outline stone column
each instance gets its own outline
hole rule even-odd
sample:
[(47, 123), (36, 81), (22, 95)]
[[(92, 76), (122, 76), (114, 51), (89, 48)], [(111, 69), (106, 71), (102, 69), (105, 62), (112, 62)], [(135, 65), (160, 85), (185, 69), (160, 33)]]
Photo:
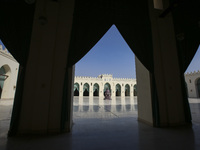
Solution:
[(125, 85), (126, 84), (122, 83), (121, 90), (121, 97), (125, 97)]
[(93, 97), (93, 84), (91, 85), (90, 83), (90, 86), (89, 97)]
[(136, 68), (137, 86), (137, 91), (138, 97), (137, 95), (138, 105), (138, 120), (146, 123), (150, 125), (153, 125), (152, 107), (151, 89), (150, 82), (151, 84), (150, 76), (149, 72), (137, 58), (136, 56), (135, 59)]
[(100, 88), (99, 92), (100, 90), (99, 95), (100, 97), (104, 97), (104, 83), (102, 86), (102, 81), (99, 85), (99, 90)]
[[(181, 86), (181, 80), (180, 76), (181, 76), (179, 61), (177, 50), (176, 41), (176, 36), (174, 31), (174, 27), (173, 20), (171, 12), (168, 13), (165, 17), (161, 18), (159, 16), (163, 10), (158, 10), (154, 9), (153, 2), (149, 0), (149, 8), (152, 30), (153, 47), (154, 59), (154, 68), (155, 80), (157, 89), (157, 93), (159, 106), (159, 126), (174, 126), (186, 124), (184, 108), (183, 99), (183, 92)], [(163, 5), (165, 10), (168, 6), (168, 1), (163, 1), (165, 2)]]
[[(17, 134), (38, 134), (59, 133), (61, 130), (61, 113), (63, 101), (63, 90), (65, 79), (65, 72), (69, 75), (70, 82), (69, 83), (69, 90), (65, 92), (67, 92), (67, 107), (71, 108), (72, 103), (71, 98), (73, 92), (72, 83), (73, 68), (66, 68), (67, 64), (68, 49), (70, 41), (73, 15), (74, 0), (62, 1), (49, 1), (41, 0), (36, 2), (35, 15), (34, 17), (30, 50), (27, 63), (26, 70), (23, 95), (22, 100), (21, 111), (19, 121), (17, 128)], [(72, 119), (70, 115), (65, 118), (69, 119), (67, 120), (63, 130), (69, 131), (71, 127)], [(70, 108), (67, 114), (72, 114)]]
[(80, 91), (79, 96), (83, 97), (83, 84), (82, 86), (80, 82)]

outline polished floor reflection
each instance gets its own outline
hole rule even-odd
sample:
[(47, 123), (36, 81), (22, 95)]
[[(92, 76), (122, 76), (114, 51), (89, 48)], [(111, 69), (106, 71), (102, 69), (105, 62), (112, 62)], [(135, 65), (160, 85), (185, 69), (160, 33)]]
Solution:
[[(86, 118), (97, 118), (101, 119), (112, 118), (127, 117), (136, 118), (137, 116), (137, 111), (138, 107), (137, 102), (137, 97), (112, 97), (112, 100), (104, 100), (104, 97), (90, 97), (84, 96), (86, 97), (80, 97), (74, 96), (73, 107), (73, 116), (74, 120)], [(192, 122), (195, 123), (200, 124), (200, 99), (194, 98), (189, 98), (190, 110), (191, 108)]]
[(99, 118), (104, 119), (108, 118), (127, 117), (137, 117), (137, 97), (120, 97), (112, 98), (112, 100), (104, 100), (103, 101), (104, 97), (93, 97), (95, 98), (87, 97), (74, 97), (73, 106), (73, 115), (74, 119), (83, 118)]
[(94, 98), (93, 101), (87, 97), (80, 99), (75, 97), (74, 102), (74, 124), (71, 133), (61, 134), (49, 136), (41, 136), (17, 137), (7, 138), (7, 134), (9, 126), (13, 100), (0, 100), (0, 150), (41, 150), (45, 149), (52, 150), (200, 150), (200, 99), (189, 99), (191, 111), (193, 119), (193, 123), (192, 127), (159, 128), (154, 128), (137, 121), (137, 99), (124, 98), (124, 99), (117, 98), (110, 101), (104, 101), (98, 98)]
[(194, 98), (189, 98), (190, 110), (191, 110), (192, 120), (193, 123), (198, 123), (196, 124), (200, 125), (200, 99)]

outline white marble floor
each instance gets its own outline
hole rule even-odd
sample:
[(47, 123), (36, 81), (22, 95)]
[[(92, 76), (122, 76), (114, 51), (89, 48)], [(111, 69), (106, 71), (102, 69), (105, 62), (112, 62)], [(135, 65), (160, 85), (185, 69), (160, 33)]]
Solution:
[(122, 97), (124, 98), (118, 97), (112, 98), (112, 100), (102, 100), (105, 98), (101, 97), (96, 97), (92, 98), (88, 97), (74, 97), (74, 102), (73, 113), (74, 119), (83, 118), (99, 118), (104, 119), (108, 118), (131, 117), (137, 117), (137, 97), (133, 98), (134, 97)]
[[(0, 100), (0, 150), (41, 150), (45, 149), (52, 150), (119, 150), (169, 150), (200, 150), (200, 99), (189, 99), (193, 121), (192, 127), (163, 128), (154, 128), (137, 121), (137, 99), (133, 99), (127, 98), (121, 101), (119, 97), (115, 99), (115, 103), (111, 101), (104, 101), (101, 104), (99, 99), (94, 99), (93, 104), (89, 105), (90, 99), (85, 97), (84, 99), (74, 98), (74, 125), (71, 133), (41, 137), (17, 137), (7, 138), (7, 130), (8, 132), (13, 100)], [(80, 105), (81, 100), (82, 104)]]

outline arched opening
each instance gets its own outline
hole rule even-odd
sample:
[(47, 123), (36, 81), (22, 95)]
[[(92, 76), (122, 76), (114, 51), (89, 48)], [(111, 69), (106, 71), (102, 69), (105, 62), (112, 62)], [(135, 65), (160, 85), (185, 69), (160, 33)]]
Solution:
[(197, 97), (200, 98), (200, 78), (198, 78), (196, 84), (197, 93)]
[(122, 85), (118, 84), (116, 86), (116, 96), (121, 96), (121, 86)]
[(200, 61), (199, 62), (200, 54), (200, 45), (199, 45), (197, 50), (195, 54), (186, 71), (185, 72), (184, 76), (185, 80), (185, 92), (187, 95), (190, 107), (192, 117), (192, 121), (195, 122), (200, 122), (199, 113), (199, 107), (200, 101), (199, 103), (200, 93), (200, 65), (199, 67)]
[[(73, 97), (78, 103), (73, 103), (75, 108), (79, 104), (79, 111), (74, 112), (74, 119), (93, 118), (99, 118), (106, 116), (108, 112), (112, 112), (112, 114), (120, 115), (126, 111), (126, 115), (128, 115), (136, 117), (138, 111), (136, 106), (137, 104), (137, 98), (134, 99), (133, 94), (133, 86), (136, 82), (135, 57), (133, 52), (127, 44), (120, 33), (115, 25), (113, 25), (90, 51), (76, 63), (75, 70), (75, 82), (83, 83), (83, 87), (86, 82), (90, 84), (90, 93), (89, 97)], [(111, 95), (111, 100), (104, 99), (104, 92), (109, 88)], [(89, 111), (83, 111), (82, 107), (86, 107), (87, 106), (89, 107)], [(98, 98), (95, 93), (95, 90), (99, 92)], [(128, 97), (125, 97), (125, 85), (127, 90), (126, 95)], [(95, 112), (101, 111), (101, 116)], [(85, 116), (81, 118), (78, 116)], [(127, 87), (125, 83), (128, 83)], [(133, 85), (130, 87), (131, 83)], [(83, 88), (80, 86), (81, 90)], [(95, 84), (98, 83), (98, 86)], [(125, 117), (125, 115), (121, 116)], [(104, 110), (101, 109), (104, 108)]]
[(187, 84), (187, 88), (186, 91), (187, 89), (188, 98), (198, 98), (199, 96), (198, 88), (197, 87), (197, 82), (199, 77), (200, 79), (200, 68), (199, 64), (200, 52), (200, 44), (192, 60), (187, 68), (187, 70), (186, 70), (184, 75), (186, 84)]
[(137, 97), (137, 84), (135, 84), (134, 87), (134, 93), (133, 91), (135, 97), (136, 95)]
[[(104, 93), (105, 93), (105, 92), (107, 89), (109, 90), (112, 96), (112, 91), (111, 91), (111, 87), (109, 83), (106, 83), (104, 84)], [(104, 94), (104, 95), (106, 95)]]
[(11, 70), (9, 66), (7, 65), (3, 65), (0, 69), (0, 98), (5, 98), (9, 97), (9, 91), (12, 87), (10, 86), (11, 76)]
[(93, 96), (99, 96), (99, 86), (96, 82), (93, 87)]
[(125, 96), (130, 96), (130, 85), (126, 84), (125, 87)]
[(74, 96), (79, 96), (79, 85), (80, 84), (76, 83), (74, 85)]
[(89, 96), (89, 84), (87, 83), (85, 83), (83, 87), (83, 96)]

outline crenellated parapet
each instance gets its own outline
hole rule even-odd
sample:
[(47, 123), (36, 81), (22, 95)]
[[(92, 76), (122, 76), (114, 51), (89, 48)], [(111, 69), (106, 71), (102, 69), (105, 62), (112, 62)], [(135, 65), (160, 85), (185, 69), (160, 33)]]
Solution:
[(4, 46), (0, 45), (0, 55), (1, 55), (9, 59), (13, 60), (17, 62), (15, 59), (6, 48), (4, 50), (3, 47)]
[(11, 55), (7, 49), (5, 48), (4, 50), (3, 47), (4, 46), (0, 45), (0, 52), (5, 53), (3, 54)]
[(192, 76), (200, 74), (200, 70), (197, 71), (191, 72), (189, 72), (185, 73), (185, 76)]
[(101, 81), (102, 79), (98, 77), (94, 77), (82, 76), (75, 76), (75, 80), (97, 80)]
[(89, 81), (87, 80), (92, 81), (101, 81), (108, 82), (106, 81), (112, 82), (110, 81), (123, 82), (136, 82), (136, 79), (132, 78), (113, 78), (113, 75), (111, 74), (102, 74), (97, 77), (80, 76), (75, 76), (75, 81), (85, 80), (86, 82), (86, 80)]
[(198, 86), (200, 79), (200, 70), (196, 70), (198, 71), (188, 72), (184, 74), (185, 78), (185, 80), (187, 87), (187, 93), (189, 98), (198, 98), (199, 96), (199, 84)]
[(102, 74), (97, 77), (102, 78), (107, 78), (105, 77), (113, 78), (113, 75), (111, 74)]
[[(111, 74), (102, 74), (97, 77), (79, 76), (75, 76), (74, 81), (74, 95), (78, 96), (88, 96), (93, 97), (95, 93), (96, 94), (101, 97), (104, 96), (104, 92), (106, 89), (110, 89), (111, 95), (111, 96), (115, 97), (116, 96), (122, 96), (122, 97), (126, 96), (130, 96), (132, 97), (136, 95), (135, 86), (137, 84), (136, 79), (130, 78), (113, 78), (113, 75)], [(86, 92), (86, 93), (83, 92), (87, 91)]]
[(113, 78), (113, 81), (136, 81), (136, 79), (132, 78)]

